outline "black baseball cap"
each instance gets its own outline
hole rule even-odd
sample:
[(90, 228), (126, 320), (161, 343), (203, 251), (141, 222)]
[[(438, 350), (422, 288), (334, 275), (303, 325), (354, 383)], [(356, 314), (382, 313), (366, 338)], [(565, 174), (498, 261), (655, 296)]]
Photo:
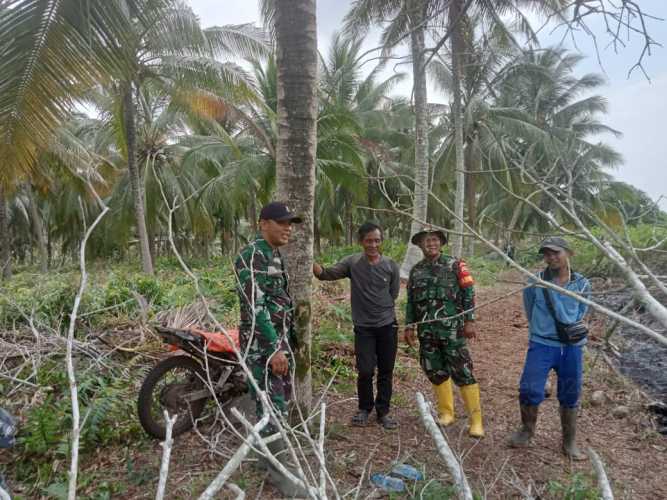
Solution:
[(261, 209), (259, 220), (267, 220), (284, 221), (288, 220), (293, 223), (302, 223), (303, 221), (301, 217), (291, 212), (287, 205), (281, 202), (270, 202)]
[(552, 236), (544, 239), (540, 245), (538, 253), (540, 254), (544, 253), (544, 249), (548, 249), (556, 251), (563, 251), (573, 252), (568, 242), (564, 238)]

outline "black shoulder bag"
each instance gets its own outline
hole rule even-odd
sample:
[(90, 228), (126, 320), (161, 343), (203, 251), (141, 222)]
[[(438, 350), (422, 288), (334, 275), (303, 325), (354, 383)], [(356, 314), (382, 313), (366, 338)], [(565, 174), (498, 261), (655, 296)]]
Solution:
[(557, 319), (555, 309), (552, 301), (550, 291), (546, 288), (541, 288), (549, 311), (554, 320), (558, 336), (561, 343), (569, 345), (575, 344), (586, 338), (588, 334), (588, 329), (582, 320), (569, 324), (561, 322)]

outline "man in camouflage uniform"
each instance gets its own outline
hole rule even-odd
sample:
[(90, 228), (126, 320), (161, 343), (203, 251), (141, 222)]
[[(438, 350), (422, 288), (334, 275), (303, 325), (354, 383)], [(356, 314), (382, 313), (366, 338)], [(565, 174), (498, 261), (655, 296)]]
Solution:
[(445, 427), (455, 421), (452, 381), (460, 387), (462, 398), (470, 418), (469, 435), (482, 438), (484, 434), (480, 404), (479, 387), (472, 373), (473, 365), (465, 338), (475, 338), (474, 315), (475, 296), (473, 279), (464, 261), (441, 253), (441, 247), (447, 243), (447, 235), (442, 231), (429, 228), (414, 235), (411, 241), (422, 249), (425, 258), (414, 266), (410, 273), (407, 289), (406, 325), (405, 338), (407, 343), (413, 346), (416, 328), (419, 341), (420, 363), (429, 381), (433, 384), (438, 406), (438, 422)]
[[(273, 201), (261, 209), (259, 221), (261, 235), (242, 249), (234, 262), (240, 306), (240, 324), (239, 329), (242, 354), (246, 355), (246, 362), (260, 390), (265, 391), (274, 407), (283, 417), (287, 417), (288, 404), (292, 393), (292, 374), (293, 364), (290, 345), (293, 323), (293, 305), (288, 290), (288, 279), (279, 247), (288, 243), (293, 223), (301, 223), (302, 219), (289, 211), (285, 204)], [(269, 471), (272, 481), (285, 496), (299, 496), (304, 492), (290, 483), (266, 459), (261, 459), (260, 464)], [(281, 439), (268, 444), (269, 448), (286, 467), (291, 468), (287, 462), (285, 444)], [(264, 410), (255, 388), (251, 385), (250, 390), (255, 401), (258, 420), (262, 417)], [(265, 436), (275, 433), (277, 428), (270, 422), (260, 433)]]

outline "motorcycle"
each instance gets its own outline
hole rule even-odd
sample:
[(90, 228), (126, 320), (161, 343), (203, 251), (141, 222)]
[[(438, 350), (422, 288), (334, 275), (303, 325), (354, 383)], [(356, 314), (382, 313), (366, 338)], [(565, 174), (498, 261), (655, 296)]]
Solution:
[(171, 351), (182, 351), (182, 354), (171, 356), (162, 360), (149, 371), (141, 386), (138, 397), (138, 414), (141, 425), (148, 434), (159, 439), (165, 439), (167, 429), (163, 413), (166, 409), (170, 416), (179, 415), (172, 429), (172, 436), (177, 436), (190, 430), (201, 416), (208, 400), (214, 396), (223, 407), (248, 391), (247, 377), (238, 364), (234, 348), (239, 349), (238, 331), (230, 329), (227, 333), (209, 332), (195, 328), (183, 329), (160, 326), (154, 326), (155, 330), (165, 343), (169, 345)]

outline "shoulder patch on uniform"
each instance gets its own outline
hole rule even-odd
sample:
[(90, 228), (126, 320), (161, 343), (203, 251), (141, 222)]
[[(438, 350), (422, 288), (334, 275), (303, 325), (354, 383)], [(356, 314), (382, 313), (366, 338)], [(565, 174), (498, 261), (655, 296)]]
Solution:
[(466, 288), (474, 285), (474, 280), (464, 260), (461, 259), (455, 262), (455, 270), (457, 277), (460, 288)]

